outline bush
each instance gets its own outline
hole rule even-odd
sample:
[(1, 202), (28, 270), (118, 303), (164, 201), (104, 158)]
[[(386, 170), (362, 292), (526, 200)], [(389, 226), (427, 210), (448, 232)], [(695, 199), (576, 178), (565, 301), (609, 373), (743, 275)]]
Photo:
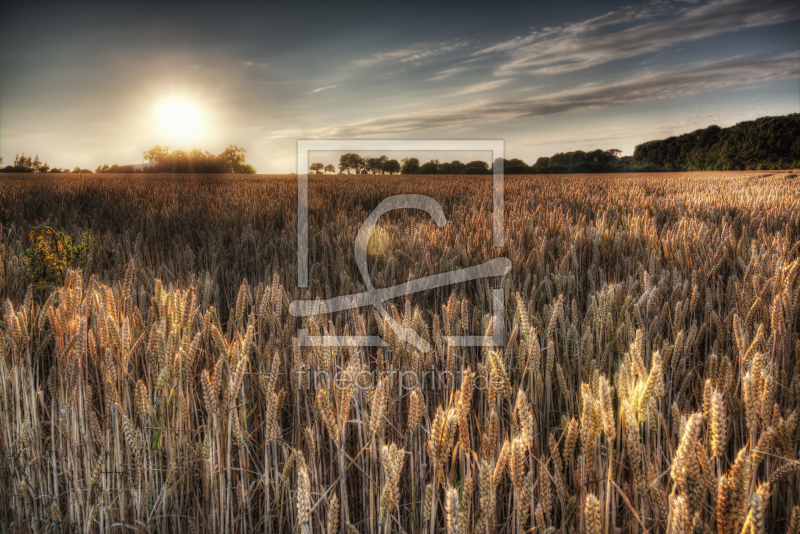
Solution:
[(70, 236), (46, 226), (36, 226), (27, 234), (32, 246), (22, 253), (28, 279), (38, 288), (46, 288), (58, 283), (63, 283), (67, 270), (80, 270), (92, 256), (93, 240), (88, 230), (84, 231), (80, 242), (76, 243)]

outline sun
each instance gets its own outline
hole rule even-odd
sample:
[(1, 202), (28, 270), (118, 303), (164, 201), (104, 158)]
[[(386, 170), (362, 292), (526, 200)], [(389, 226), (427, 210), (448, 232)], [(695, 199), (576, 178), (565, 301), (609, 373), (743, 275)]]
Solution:
[(196, 135), (202, 124), (202, 117), (197, 107), (190, 102), (185, 100), (173, 99), (167, 99), (160, 102), (156, 110), (156, 114), (159, 122), (164, 132), (171, 137), (175, 139), (187, 139)]

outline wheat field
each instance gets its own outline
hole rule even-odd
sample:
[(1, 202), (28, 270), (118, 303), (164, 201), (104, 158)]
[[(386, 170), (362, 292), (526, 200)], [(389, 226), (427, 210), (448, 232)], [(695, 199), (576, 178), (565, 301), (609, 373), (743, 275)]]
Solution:
[[(0, 467), (0, 532), (37, 532), (487, 533), (800, 533), (800, 462), (798, 458), (800, 391), (800, 188), (793, 176), (760, 173), (631, 174), (505, 177), (505, 243), (493, 249), (491, 229), (491, 176), (334, 176), (309, 178), (309, 288), (297, 288), (296, 180), (291, 176), (3, 176), (0, 186)], [(441, 203), (449, 222), (441, 229), (420, 211), (386, 214), (370, 245), (369, 274), (378, 288), (507, 256), (513, 265), (510, 274), (409, 295), (386, 304), (392, 317), (431, 343), (426, 354), (403, 342), (372, 307), (301, 319), (289, 315), (290, 302), (356, 293), (366, 288), (352, 253), (355, 236), (366, 215), (384, 198), (399, 193), (427, 194)], [(492, 295), (502, 289), (504, 347), (451, 347), (447, 337), (493, 332)], [(313, 334), (383, 336), (383, 347), (306, 347), (296, 341), (300, 327)]]

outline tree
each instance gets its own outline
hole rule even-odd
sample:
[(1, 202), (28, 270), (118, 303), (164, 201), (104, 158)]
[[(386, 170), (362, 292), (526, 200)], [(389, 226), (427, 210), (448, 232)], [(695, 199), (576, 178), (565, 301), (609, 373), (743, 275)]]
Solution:
[(439, 170), (440, 163), (438, 159), (431, 159), (430, 161), (423, 164), (419, 169), (419, 174), (438, 174)]
[(33, 162), (31, 157), (26, 157), (25, 153), (23, 152), (22, 156), (16, 155), (13, 167), (15, 169), (11, 172), (34, 172)]
[(447, 163), (440, 164), (440, 173), (445, 174), (464, 174), (466, 170), (466, 165), (456, 159), (455, 161)]
[(329, 164), (324, 167), (324, 173), (335, 173), (336, 171), (336, 169), (334, 165), (333, 164)]
[(352, 153), (348, 153), (341, 156), (340, 157), (339, 169), (341, 173), (349, 173), (352, 169), (356, 174), (360, 174), (364, 168), (365, 163), (363, 158), (357, 154)]
[(321, 163), (312, 163), (309, 168), (310, 172), (316, 174), (321, 174), (324, 167), (325, 166)]
[[(245, 174), (249, 174), (254, 173), (255, 169), (245, 163), (245, 159), (246, 149), (231, 144), (219, 157), (225, 162), (226, 172), (230, 173)], [(253, 172), (250, 172), (251, 168)]]
[(148, 163), (160, 163), (166, 161), (169, 157), (171, 153), (169, 147), (163, 147), (159, 145), (155, 145), (152, 149), (143, 153), (143, 162)]
[[(182, 173), (220, 173), (253, 174), (257, 172), (256, 168), (245, 161), (246, 149), (231, 144), (221, 153), (216, 155), (198, 148), (194, 148), (187, 151), (179, 150), (170, 151), (169, 147), (164, 147), (157, 145), (152, 149), (143, 153), (146, 162), (159, 164), (157, 172)], [(130, 166), (112, 165), (110, 172), (137, 172)]]
[(477, 161), (472, 161), (466, 164), (466, 172), (470, 174), (481, 174), (485, 173), (489, 171), (489, 164), (484, 161), (475, 160)]
[(377, 170), (380, 170), (381, 174), (385, 172), (383, 168), (387, 161), (388, 161), (388, 157), (385, 155), (381, 155), (377, 160)]
[(510, 174), (522, 174), (530, 172), (530, 169), (526, 162), (516, 158), (509, 160), (504, 160), (504, 172)]
[(383, 172), (382, 168), (382, 164), (388, 159), (386, 156), (381, 156), (380, 158), (368, 157), (364, 159), (364, 170), (368, 173), (372, 174), (376, 174), (379, 172)]
[(660, 140), (649, 141), (636, 146), (632, 158), (634, 166), (647, 170), (716, 170), (775, 169), (796, 168), (800, 163), (800, 114), (796, 113), (785, 116), (764, 117), (751, 121), (742, 122), (725, 129), (715, 125), (678, 136)]
[[(44, 173), (50, 170), (49, 164), (41, 162), (37, 154), (34, 159), (24, 153), (21, 156), (17, 153), (13, 165), (6, 166), (1, 170), (4, 172), (32, 173)], [(2, 165), (2, 158), (0, 158), (0, 165)]]
[(386, 173), (391, 174), (399, 173), (401, 169), (400, 163), (394, 159), (388, 159), (382, 163), (381, 170)]
[(539, 157), (533, 166), (536, 169), (545, 169), (549, 166), (549, 162), (550, 158), (548, 157)]
[(402, 163), (400, 172), (403, 174), (416, 174), (419, 172), (420, 168), (419, 160), (416, 158), (412, 158), (406, 157), (401, 160)]

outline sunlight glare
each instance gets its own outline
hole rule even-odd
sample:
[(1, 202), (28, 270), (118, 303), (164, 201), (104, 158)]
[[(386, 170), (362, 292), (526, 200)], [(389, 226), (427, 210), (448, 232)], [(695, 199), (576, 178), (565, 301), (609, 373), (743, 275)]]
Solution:
[(185, 139), (193, 136), (197, 134), (202, 121), (200, 113), (192, 103), (183, 100), (171, 99), (162, 101), (157, 108), (157, 116), (163, 131), (172, 137), (178, 139)]
[(387, 251), (391, 244), (392, 239), (390, 234), (383, 227), (377, 226), (374, 230), (367, 247), (367, 254), (370, 256), (379, 256), (383, 254)]

